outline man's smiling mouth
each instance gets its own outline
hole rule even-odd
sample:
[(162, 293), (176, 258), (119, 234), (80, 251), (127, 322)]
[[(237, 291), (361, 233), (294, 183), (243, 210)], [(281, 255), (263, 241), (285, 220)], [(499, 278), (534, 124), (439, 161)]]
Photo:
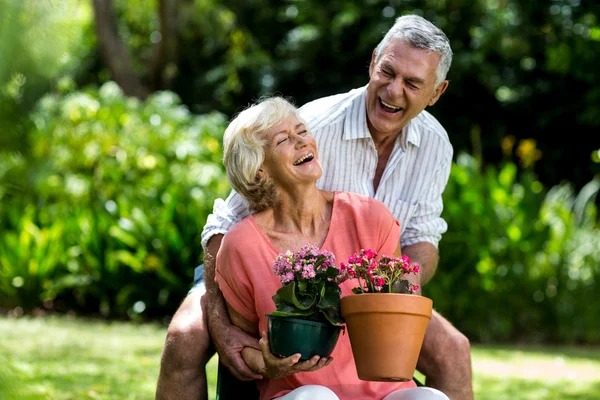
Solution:
[(401, 107), (395, 106), (391, 104), (385, 102), (380, 98), (378, 98), (381, 106), (384, 110), (388, 112), (395, 113), (402, 110), (404, 109)]

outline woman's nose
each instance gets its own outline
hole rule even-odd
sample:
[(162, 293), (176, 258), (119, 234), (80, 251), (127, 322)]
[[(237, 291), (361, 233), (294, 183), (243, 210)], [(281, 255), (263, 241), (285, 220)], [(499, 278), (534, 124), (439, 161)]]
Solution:
[(295, 140), (296, 146), (298, 147), (302, 147), (307, 145), (309, 141), (309, 140), (308, 136), (298, 135), (296, 135)]

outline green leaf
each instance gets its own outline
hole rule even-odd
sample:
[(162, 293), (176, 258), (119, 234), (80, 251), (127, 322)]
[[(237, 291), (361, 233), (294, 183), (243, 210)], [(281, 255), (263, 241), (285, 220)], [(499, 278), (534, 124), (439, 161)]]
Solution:
[(339, 271), (337, 268), (333, 267), (328, 267), (326, 271), (326, 274), (328, 278), (334, 278), (338, 276), (339, 272)]
[(322, 313), (329, 322), (333, 325), (337, 326), (341, 325), (345, 322), (343, 318), (337, 309), (333, 310), (327, 309), (329, 310), (323, 310)]
[(286, 317), (303, 317), (311, 315), (313, 312), (310, 310), (300, 310), (290, 305), (286, 304), (285, 304), (283, 305), (282, 306), (283, 310), (277, 310), (272, 312), (271, 315), (275, 316)]
[(110, 227), (109, 232), (108, 232), (110, 236), (131, 247), (135, 247), (138, 243), (136, 238), (132, 235), (128, 233), (121, 228), (115, 225)]
[[(406, 280), (399, 280), (401, 281), (394, 282), (392, 285), (391, 289), (391, 293), (397, 293), (406, 294), (410, 293), (409, 282)], [(385, 288), (381, 291), (385, 291), (386, 288)]]
[(299, 309), (304, 310), (310, 309), (314, 305), (315, 301), (314, 296), (308, 295), (302, 295), (298, 293), (297, 288), (295, 281), (293, 281), (289, 284), (281, 287), (272, 298), (279, 310), (279, 304), (284, 303), (291, 304)]
[(302, 280), (298, 281), (298, 289), (301, 293), (306, 291), (307, 287), (307, 282), (305, 280)]
[(323, 288), (324, 293), (321, 298), (317, 306), (320, 311), (324, 312), (328, 312), (335, 311), (339, 310), (340, 304), (340, 299), (341, 291), (338, 285), (333, 282), (327, 281)]

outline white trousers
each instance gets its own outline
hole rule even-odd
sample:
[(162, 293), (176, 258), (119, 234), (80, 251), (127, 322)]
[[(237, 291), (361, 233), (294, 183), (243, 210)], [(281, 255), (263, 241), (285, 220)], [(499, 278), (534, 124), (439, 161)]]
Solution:
[[(306, 385), (300, 387), (285, 395), (277, 399), (279, 400), (339, 400), (336, 394), (328, 388), (320, 385)], [(397, 390), (387, 395), (383, 400), (449, 400), (449, 398), (444, 394), (436, 389), (424, 387), (419, 387), (415, 388), (412, 388)]]

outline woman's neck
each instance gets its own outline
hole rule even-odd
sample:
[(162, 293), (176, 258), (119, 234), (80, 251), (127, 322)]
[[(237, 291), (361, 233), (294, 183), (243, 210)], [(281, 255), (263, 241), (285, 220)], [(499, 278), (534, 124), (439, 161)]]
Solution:
[(320, 229), (323, 222), (329, 220), (327, 209), (328, 202), (323, 193), (314, 186), (307, 190), (297, 191), (293, 193), (280, 192), (280, 201), (276, 207), (272, 210), (273, 220), (273, 226), (277, 231), (297, 232), (307, 234), (317, 229)]
[(299, 248), (305, 244), (310, 243), (320, 247), (325, 240), (330, 225), (333, 206), (333, 193), (321, 191), (314, 186), (306, 190), (301, 190), (291, 193), (281, 190), (279, 194), (280, 202), (273, 208), (260, 213), (255, 216), (257, 223), (275, 247), (283, 251), (289, 249)]

